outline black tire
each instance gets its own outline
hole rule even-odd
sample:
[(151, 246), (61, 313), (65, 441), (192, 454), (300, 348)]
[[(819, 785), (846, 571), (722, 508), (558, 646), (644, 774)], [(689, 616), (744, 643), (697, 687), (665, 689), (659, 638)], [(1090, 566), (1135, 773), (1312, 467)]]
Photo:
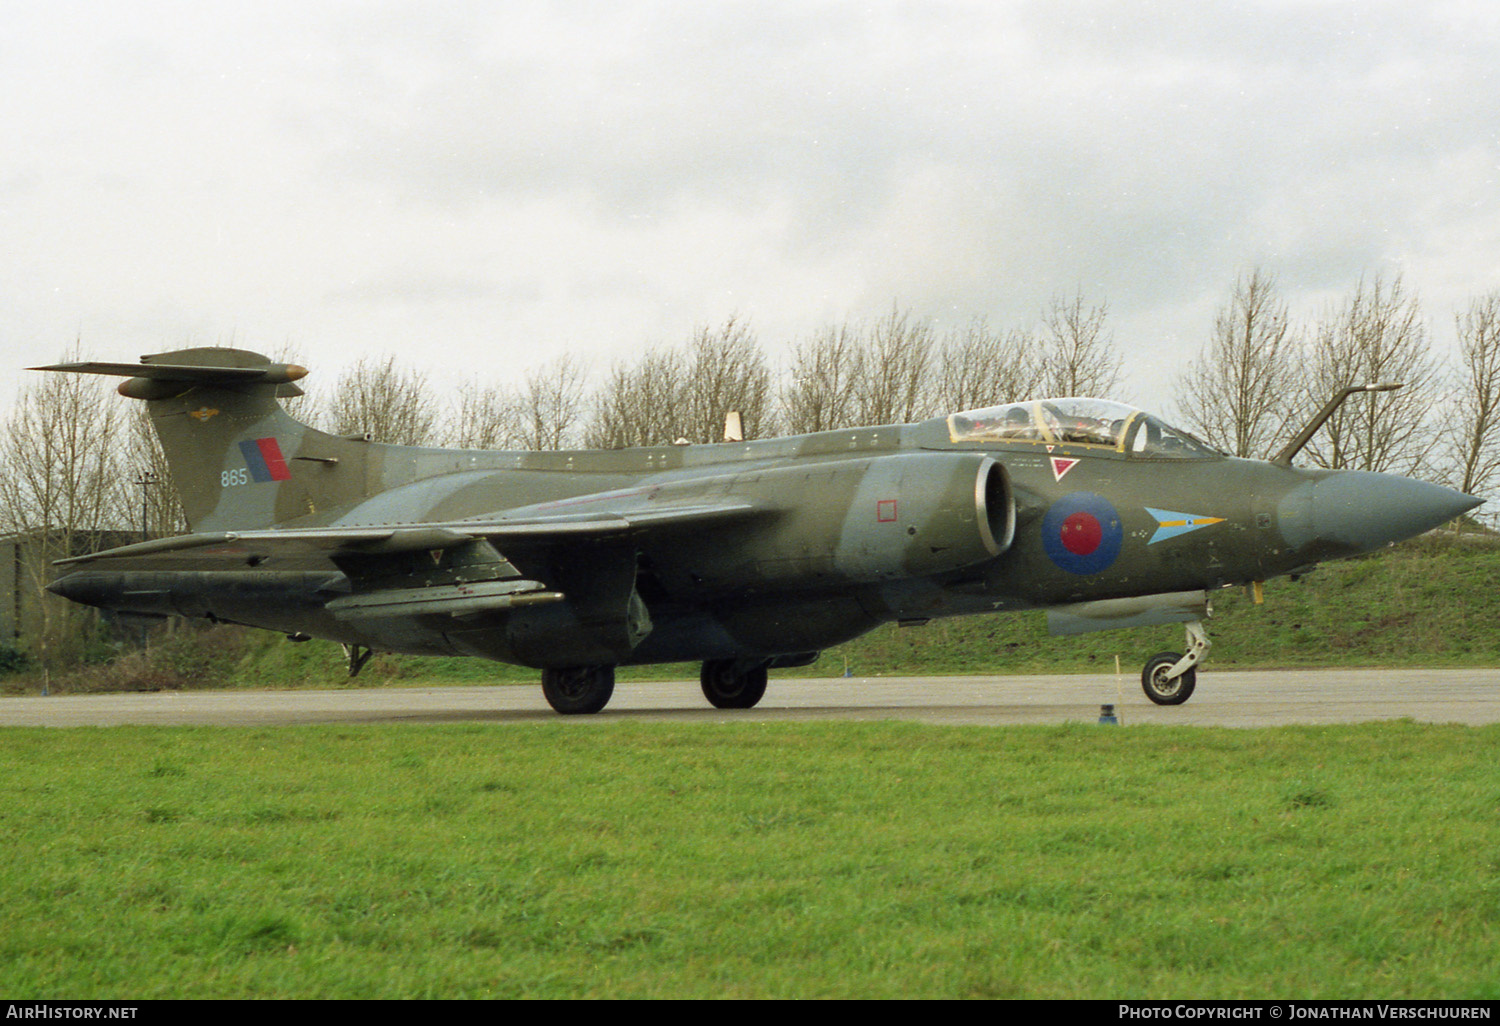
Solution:
[(748, 709), (753, 707), (763, 698), (768, 682), (767, 665), (763, 663), (746, 670), (741, 668), (745, 665), (734, 660), (711, 660), (703, 663), (700, 675), (700, 681), (704, 695), (714, 707), (722, 709)]
[(615, 682), (613, 665), (543, 669), (542, 674), (542, 687), (545, 698), (556, 712), (566, 715), (596, 713), (604, 709), (612, 696)]
[(1196, 680), (1196, 667), (1190, 668), (1175, 680), (1167, 680), (1163, 674), (1181, 658), (1181, 653), (1163, 652), (1154, 656), (1146, 663), (1142, 673), (1142, 683), (1145, 694), (1153, 702), (1159, 705), (1179, 705), (1187, 701), (1194, 691)]

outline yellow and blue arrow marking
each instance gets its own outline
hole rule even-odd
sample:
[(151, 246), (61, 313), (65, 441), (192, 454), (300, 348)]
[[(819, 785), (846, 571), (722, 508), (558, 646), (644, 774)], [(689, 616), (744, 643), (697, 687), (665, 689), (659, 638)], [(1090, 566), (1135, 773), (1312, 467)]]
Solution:
[(1147, 510), (1156, 520), (1159, 525), (1147, 544), (1153, 544), (1185, 534), (1222, 521), (1226, 518), (1204, 516), (1195, 514), (1164, 510), (1147, 507)]

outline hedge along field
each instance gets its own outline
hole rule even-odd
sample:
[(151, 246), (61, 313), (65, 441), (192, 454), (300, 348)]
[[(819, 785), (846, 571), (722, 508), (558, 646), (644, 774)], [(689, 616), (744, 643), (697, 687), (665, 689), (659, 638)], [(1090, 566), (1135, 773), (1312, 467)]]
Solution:
[(512, 725), (0, 730), (5, 859), (0, 991), (11, 997), (1100, 997), (1500, 997), (1500, 729), (1397, 724), (1234, 730), (1135, 727), (961, 728), (900, 723), (675, 725), (544, 723)]

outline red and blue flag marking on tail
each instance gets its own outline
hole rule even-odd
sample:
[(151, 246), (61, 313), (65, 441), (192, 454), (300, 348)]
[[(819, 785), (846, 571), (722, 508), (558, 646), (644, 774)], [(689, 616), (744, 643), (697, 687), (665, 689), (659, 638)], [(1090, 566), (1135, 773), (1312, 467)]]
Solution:
[(274, 436), (260, 439), (241, 441), (239, 447), (245, 459), (253, 481), (257, 483), (288, 480), (291, 475), (278, 443)]

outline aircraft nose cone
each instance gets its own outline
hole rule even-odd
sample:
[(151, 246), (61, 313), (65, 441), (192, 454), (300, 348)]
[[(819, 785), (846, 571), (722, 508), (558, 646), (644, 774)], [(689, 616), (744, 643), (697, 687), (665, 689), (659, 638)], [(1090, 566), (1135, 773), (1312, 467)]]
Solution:
[(1288, 543), (1299, 549), (1316, 542), (1333, 550), (1330, 554), (1366, 552), (1428, 531), (1479, 505), (1483, 500), (1451, 489), (1395, 475), (1358, 471), (1339, 471), (1295, 487), (1280, 503), (1279, 514), (1282, 532)]
[(73, 601), (85, 604), (92, 604), (89, 600), (94, 597), (92, 584), (89, 575), (74, 573), (55, 580), (46, 586), (47, 591)]
[(86, 571), (69, 574), (48, 584), (46, 590), (77, 603), (104, 607), (119, 598), (120, 590), (118, 584), (101, 574)]

